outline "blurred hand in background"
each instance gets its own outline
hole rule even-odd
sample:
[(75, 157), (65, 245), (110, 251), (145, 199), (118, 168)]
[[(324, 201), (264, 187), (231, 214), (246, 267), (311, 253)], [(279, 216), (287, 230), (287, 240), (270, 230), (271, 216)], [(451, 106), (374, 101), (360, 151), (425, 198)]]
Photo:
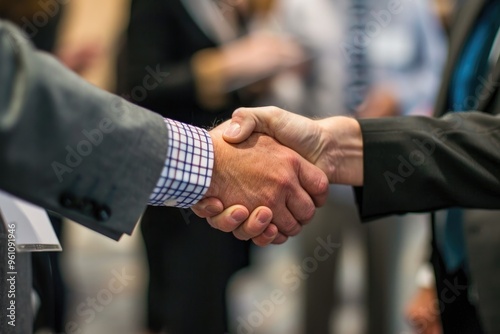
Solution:
[(440, 317), (439, 306), (436, 293), (436, 289), (434, 287), (430, 288), (420, 288), (419, 290), (413, 299), (409, 304), (405, 313), (408, 322), (414, 330), (415, 333), (424, 334), (441, 334), (442, 332)]

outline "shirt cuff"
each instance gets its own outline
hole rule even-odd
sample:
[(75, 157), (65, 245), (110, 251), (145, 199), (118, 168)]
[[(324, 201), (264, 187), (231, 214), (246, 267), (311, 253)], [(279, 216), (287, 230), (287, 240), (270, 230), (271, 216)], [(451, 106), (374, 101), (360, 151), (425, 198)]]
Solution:
[(206, 193), (210, 185), (212, 175), (214, 160), (214, 153), (212, 140), (207, 131), (187, 124), (168, 119), (164, 119), (169, 134), (168, 141), (168, 151), (163, 170), (155, 188), (150, 196), (149, 205), (158, 206), (162, 205), (183, 208), (188, 208), (198, 202)]

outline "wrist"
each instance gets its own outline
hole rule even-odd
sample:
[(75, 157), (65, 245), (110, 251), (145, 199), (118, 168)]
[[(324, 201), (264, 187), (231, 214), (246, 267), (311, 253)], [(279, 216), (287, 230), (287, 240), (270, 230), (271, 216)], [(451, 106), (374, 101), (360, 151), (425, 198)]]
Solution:
[[(231, 160), (233, 160), (232, 153), (232, 145), (225, 142), (222, 136), (222, 127), (218, 126), (208, 132), (211, 138), (214, 155), (214, 161), (212, 171), (212, 177), (210, 185), (205, 197), (218, 197), (226, 191), (230, 176), (233, 170), (228, 168)], [(237, 163), (233, 161), (234, 167)]]
[(322, 129), (322, 141), (324, 143), (323, 156), (329, 157), (324, 170), (328, 177), (330, 183), (345, 184), (356, 186), (363, 186), (363, 142), (360, 124), (354, 118), (338, 116), (340, 117), (330, 117), (319, 122)]

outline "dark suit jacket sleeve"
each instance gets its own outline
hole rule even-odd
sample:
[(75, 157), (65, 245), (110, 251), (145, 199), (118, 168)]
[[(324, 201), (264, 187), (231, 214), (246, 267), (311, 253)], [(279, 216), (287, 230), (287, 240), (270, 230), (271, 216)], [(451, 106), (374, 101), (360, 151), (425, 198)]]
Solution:
[(500, 117), (476, 112), (449, 114), (439, 119), (420, 117), (408, 117), (360, 120), (364, 146), (364, 186), (355, 190), (361, 218), (368, 221), (389, 214), (401, 214), (411, 212), (422, 212), (456, 206), (468, 208), (500, 209)]
[(166, 157), (168, 132), (161, 117), (92, 86), (65, 68), (50, 56), (34, 51), (32, 47), (11, 24), (0, 22), (0, 189), (65, 216), (108, 236), (117, 239), (124, 233), (131, 233), (158, 179)]

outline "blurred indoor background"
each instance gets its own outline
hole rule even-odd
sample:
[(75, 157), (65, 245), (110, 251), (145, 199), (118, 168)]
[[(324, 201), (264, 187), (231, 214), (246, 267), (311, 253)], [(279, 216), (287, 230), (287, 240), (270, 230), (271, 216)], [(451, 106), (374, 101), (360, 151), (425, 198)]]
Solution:
[[(446, 33), (452, 16), (461, 1), (447, 0), (403, 0), (394, 12), (388, 0), (1, 0), (0, 15), (19, 24), (38, 47), (52, 53), (75, 72), (94, 84), (169, 117), (208, 127), (229, 117), (232, 110), (240, 106), (275, 105), (313, 118), (342, 114), (357, 117), (380, 117), (417, 114), (430, 116), (446, 53)], [(210, 231), (207, 224), (187, 211), (147, 211), (144, 220), (131, 237), (115, 242), (71, 222), (64, 222), (60, 234), (64, 250), (60, 255), (46, 255), (50, 268), (34, 278), (43, 281), (34, 291), (34, 307), (41, 311), (36, 324), (36, 333), (132, 334), (143, 333), (195, 334), (200, 333), (291, 334), (366, 333), (389, 334), (418, 333), (409, 323), (409, 310), (419, 304), (432, 288), (428, 286), (429, 228), (427, 215), (410, 215), (361, 224), (357, 216), (351, 188), (332, 185), (329, 201), (302, 234), (283, 245), (259, 248)], [(170, 240), (155, 241), (163, 233), (170, 234)], [(219, 285), (208, 283), (211, 278), (225, 282)], [(199, 242), (207, 234), (212, 234), (209, 242)], [(175, 245), (179, 237), (184, 243)]]

